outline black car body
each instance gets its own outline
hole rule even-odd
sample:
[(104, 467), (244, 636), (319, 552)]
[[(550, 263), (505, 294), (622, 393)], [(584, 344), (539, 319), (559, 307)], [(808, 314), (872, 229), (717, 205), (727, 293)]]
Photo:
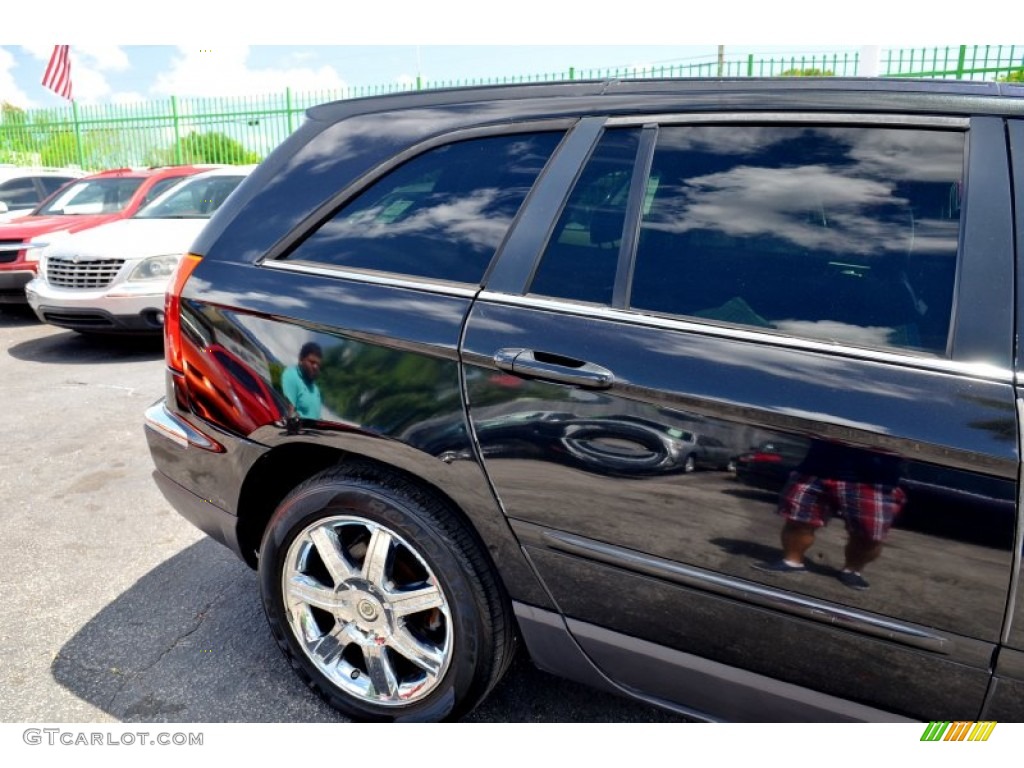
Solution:
[(799, 464), (806, 454), (809, 446), (809, 441), (782, 438), (763, 441), (749, 451), (738, 456), (735, 460), (736, 475), (739, 480), (751, 486), (773, 492), (778, 492), (782, 490), (790, 474)]
[[(1024, 718), (1024, 611), (1019, 510), (1018, 276), (1024, 208), (1024, 101), (1021, 90), (999, 84), (796, 79), (594, 82), (451, 90), (321, 105), (238, 189), (200, 236), (167, 297), (167, 399), (147, 412), (147, 433), (161, 490), (181, 513), (258, 570), (273, 634), (307, 682), (349, 716), (368, 719), (458, 718), (489, 692), (507, 665), (517, 636), (540, 668), (711, 720), (1015, 720)], [(774, 439), (817, 446), (816, 456), (847, 456), (840, 481), (871, 485), (858, 467), (880, 466), (919, 524), (888, 530), (881, 556), (867, 568), (871, 589), (854, 591), (836, 577), (843, 563), (843, 521), (821, 528), (805, 574), (780, 574), (751, 567), (779, 555), (780, 497), (720, 472), (653, 471), (678, 445), (648, 436), (709, 435), (740, 449)], [(312, 341), (319, 351), (321, 411), (288, 420), (280, 409), (246, 409), (254, 397), (220, 390), (246, 386), (247, 377), (216, 376), (211, 348), (225, 349), (274, 391)], [(926, 524), (936, 498), (942, 499), (942, 526)], [(649, 471), (623, 471), (631, 457), (649, 460)]]

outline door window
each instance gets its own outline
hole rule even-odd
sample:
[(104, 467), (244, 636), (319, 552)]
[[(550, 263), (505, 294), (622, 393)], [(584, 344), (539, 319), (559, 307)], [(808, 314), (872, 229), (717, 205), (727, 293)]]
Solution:
[(611, 303), (624, 225), (630, 185), (639, 141), (639, 130), (611, 130), (604, 134), (582, 172), (556, 225), (531, 284), (530, 293), (598, 303)]
[(640, 225), (630, 302), (631, 308), (871, 347), (893, 347), (945, 354), (950, 327), (957, 260), (965, 139), (962, 132), (914, 129), (807, 126), (675, 126), (660, 129)]

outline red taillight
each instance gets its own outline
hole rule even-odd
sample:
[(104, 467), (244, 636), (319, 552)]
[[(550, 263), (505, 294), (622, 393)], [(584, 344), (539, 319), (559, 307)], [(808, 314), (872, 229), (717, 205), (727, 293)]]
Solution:
[(201, 256), (189, 253), (185, 255), (178, 264), (165, 297), (164, 322), (164, 336), (165, 360), (168, 367), (180, 373), (184, 371), (181, 337), (180, 304), (180, 299), (182, 291), (186, 282), (201, 260)]
[(765, 463), (780, 463), (783, 459), (781, 455), (777, 454), (760, 452), (752, 453), (740, 458), (750, 462)]

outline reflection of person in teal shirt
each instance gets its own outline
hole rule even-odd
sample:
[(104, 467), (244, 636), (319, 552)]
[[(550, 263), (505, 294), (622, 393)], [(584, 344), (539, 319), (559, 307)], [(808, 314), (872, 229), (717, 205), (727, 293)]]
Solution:
[(287, 368), (282, 374), (281, 383), (283, 394), (293, 408), (290, 417), (297, 416), (306, 419), (320, 419), (322, 405), (320, 389), (315, 381), (319, 374), (322, 357), (322, 348), (316, 342), (306, 342), (300, 351), (298, 364)]

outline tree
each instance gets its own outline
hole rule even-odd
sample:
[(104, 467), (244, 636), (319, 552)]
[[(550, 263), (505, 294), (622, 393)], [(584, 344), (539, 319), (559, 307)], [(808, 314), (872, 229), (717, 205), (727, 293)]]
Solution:
[(0, 106), (0, 162), (7, 163), (13, 163), (38, 161), (35, 156), (33, 143), (28, 124), (28, 118), (25, 110), (4, 101)]
[(46, 166), (59, 167), (73, 164), (78, 162), (78, 143), (73, 131), (55, 131), (49, 135), (45, 142), (40, 148), (41, 163)]
[(1002, 82), (1020, 83), (1024, 83), (1024, 69), (1019, 69), (997, 79)]
[(780, 76), (809, 77), (831, 77), (835, 75), (832, 70), (824, 70), (816, 68), (791, 68), (782, 72)]
[(238, 141), (222, 133), (216, 132), (202, 133), (192, 132), (181, 141), (181, 161), (186, 164), (201, 163), (246, 164), (258, 163), (261, 159), (258, 153), (248, 150)]

